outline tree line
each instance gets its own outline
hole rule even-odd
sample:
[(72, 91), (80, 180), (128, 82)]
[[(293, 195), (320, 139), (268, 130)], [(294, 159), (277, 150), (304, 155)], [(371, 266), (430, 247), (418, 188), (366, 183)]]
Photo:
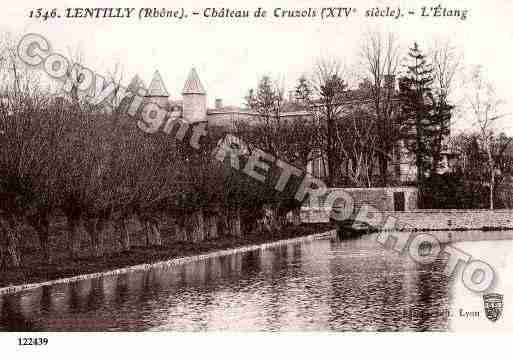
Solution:
[[(369, 34), (360, 55), (363, 66), (362, 80), (356, 90), (348, 86), (348, 77), (338, 60), (320, 60), (310, 77), (303, 76), (298, 80), (293, 101), (285, 101), (283, 90), (267, 76), (263, 77), (255, 90), (250, 90), (247, 97), (248, 107), (258, 112), (260, 123), (256, 125), (261, 133), (261, 145), (270, 149), (272, 126), (277, 133), (284, 120), (278, 115), (285, 111), (303, 110), (308, 114), (301, 119), (301, 126), (308, 127), (307, 136), (295, 141), (302, 141), (304, 148), (318, 148), (325, 157), (329, 171), (325, 179), (328, 186), (387, 186), (395, 182), (390, 176), (390, 164), (397, 159), (393, 157), (400, 141), (414, 156), (419, 169), (417, 181), (422, 182), (426, 172), (434, 170), (439, 165), (442, 140), (448, 133), (453, 108), (448, 99), (452, 80), (459, 61), (448, 45), (433, 52), (428, 59), (416, 42), (409, 50), (406, 59), (402, 59), (397, 39), (392, 35), (385, 36), (379, 33)], [(276, 145), (284, 142), (274, 136)]]
[[(197, 148), (190, 145), (195, 126), (190, 126), (183, 136), (176, 136), (177, 127), (149, 134), (136, 127), (140, 113), (134, 117), (127, 115), (126, 103), (120, 103), (114, 111), (105, 112), (101, 107), (90, 105), (72, 88), (68, 95), (58, 95), (43, 87), (38, 74), (23, 67), (9, 46), (1, 68), (3, 77), (0, 106), (0, 242), (0, 268), (18, 267), (22, 264), (24, 252), (21, 237), (28, 227), (34, 234), (43, 264), (52, 260), (51, 227), (57, 216), (64, 218), (68, 256), (72, 259), (79, 258), (83, 232), (85, 232), (92, 255), (100, 257), (105, 253), (103, 233), (114, 226), (117, 251), (128, 251), (133, 244), (128, 224), (134, 218), (142, 225), (146, 246), (162, 246), (161, 224), (164, 218), (173, 223), (175, 239), (196, 242), (221, 236), (238, 236), (255, 230), (276, 231), (284, 226), (286, 213), (300, 206), (289, 187), (279, 191), (267, 183), (262, 183), (233, 168), (229, 158), (219, 161), (212, 155), (226, 136), (228, 129), (211, 127)], [(277, 165), (271, 167), (269, 181), (279, 176)], [(241, 154), (239, 159), (242, 169), (249, 158), (249, 154)], [(293, 222), (298, 223), (298, 211)]]
[[(248, 91), (246, 99), (247, 107), (256, 113), (256, 120), (251, 125), (244, 123), (238, 125), (240, 135), (249, 141), (304, 168), (314, 158), (319, 158), (326, 168), (323, 179), (328, 187), (366, 187), (411, 184), (418, 186), (420, 192), (419, 205), (430, 208), (444, 205), (433, 200), (433, 191), (437, 192), (436, 179), (448, 169), (448, 159), (454, 169), (461, 169), (470, 148), (461, 141), (463, 135), (454, 136), (450, 130), (456, 117), (463, 118), (472, 129), (470, 136), (479, 148), (480, 187), (488, 189), (488, 207), (493, 208), (493, 195), (497, 181), (504, 179), (504, 169), (498, 169), (497, 148), (497, 120), (505, 116), (499, 112), (501, 103), (492, 84), (487, 80), (483, 67), (466, 68), (462, 63), (462, 54), (448, 42), (437, 42), (427, 51), (416, 42), (403, 52), (397, 38), (393, 34), (371, 33), (365, 37), (359, 56), (358, 88), (348, 86), (353, 75), (336, 59), (319, 61), (309, 75), (298, 79), (294, 93), (287, 99), (282, 85), (268, 76), (263, 76), (255, 88)], [(415, 168), (412, 176), (401, 176), (401, 164)], [(291, 112), (297, 115), (288, 117), (282, 114)], [(477, 181), (463, 176), (464, 181)], [(452, 206), (457, 206), (458, 201), (453, 201)]]
[[(172, 218), (176, 239), (195, 241), (226, 235), (237, 236), (256, 230), (274, 231), (285, 226), (287, 213), (295, 224), (299, 223), (299, 203), (293, 195), (302, 177), (294, 177), (287, 187), (277, 190), (274, 185), (280, 175), (280, 165), (271, 161), (263, 183), (231, 167), (229, 157), (220, 162), (211, 155), (228, 133), (233, 133), (245, 142), (249, 151), (240, 155), (241, 169), (249, 159), (252, 151), (262, 151), (305, 172), (314, 148), (327, 163), (326, 186), (393, 186), (395, 180), (390, 174), (390, 164), (397, 160), (397, 151), (406, 150), (412, 153), (417, 170), (416, 183), (425, 189), (441, 165), (444, 142), (455, 107), (450, 101), (453, 79), (460, 61), (450, 46), (443, 46), (425, 56), (418, 44), (414, 43), (403, 60), (396, 37), (372, 33), (362, 47), (360, 56), (366, 79), (357, 91), (350, 89), (344, 69), (338, 61), (320, 60), (311, 76), (299, 78), (291, 100), (285, 98), (283, 87), (266, 75), (246, 97), (246, 105), (253, 114), (250, 121), (237, 121), (232, 128), (211, 126), (197, 149), (188, 144), (193, 128), (180, 140), (167, 131), (148, 134), (137, 128), (136, 121), (125, 112), (121, 103), (116, 110), (107, 113), (82, 101), (71, 90), (69, 98), (58, 97), (42, 87), (36, 76), (23, 68), (12, 53), (2, 60), (2, 74), (9, 74), (9, 81), (4, 81), (0, 105), (0, 262), (2, 268), (20, 266), (23, 260), (20, 235), (27, 226), (36, 234), (43, 262), (51, 261), (50, 228), (55, 215), (65, 218), (69, 258), (78, 258), (81, 232), (86, 232), (93, 255), (100, 256), (105, 252), (102, 233), (108, 227), (115, 227), (118, 251), (129, 250), (132, 245), (128, 222), (135, 217), (142, 224), (147, 246), (162, 246), (162, 217)], [(502, 165), (503, 153), (490, 133), (490, 126), (498, 117), (491, 108), (482, 105), (484, 96), (474, 97), (474, 114), (482, 125), (475, 142), (460, 141), (470, 156), (484, 156), (489, 168), (477, 176), (474, 169), (462, 166), (469, 179), (488, 183), (492, 194), (494, 186), (504, 176), (491, 169)]]
[[(192, 126), (181, 141), (166, 132), (148, 134), (138, 129), (135, 120), (120, 110), (109, 114), (89, 108), (86, 103), (63, 101), (36, 91), (5, 92), (0, 109), (0, 214), (1, 236), (0, 257), (3, 267), (19, 266), (22, 261), (20, 237), (24, 227), (29, 226), (36, 232), (44, 262), (48, 262), (51, 256), (49, 249), (51, 221), (56, 215), (66, 218), (69, 258), (77, 258), (80, 251), (80, 230), (86, 230), (94, 256), (103, 256), (104, 251), (101, 235), (107, 226), (114, 225), (118, 233), (118, 246), (121, 251), (130, 249), (131, 241), (127, 223), (132, 218), (137, 218), (144, 228), (147, 246), (162, 245), (160, 222), (164, 217), (173, 219), (177, 240), (199, 241), (223, 235), (240, 236), (245, 232), (256, 230), (274, 231), (285, 225), (285, 216), (290, 210), (299, 206), (294, 199), (294, 194), (286, 189), (278, 191), (268, 183), (261, 183), (231, 166), (229, 158), (218, 162), (212, 155), (226, 135), (225, 129), (214, 129), (201, 139), (199, 150), (190, 146), (189, 141), (193, 131)], [(269, 182), (279, 176), (277, 166), (270, 170)], [(242, 169), (250, 156), (242, 154), (239, 159)], [(266, 206), (273, 210), (275, 216), (266, 219)]]

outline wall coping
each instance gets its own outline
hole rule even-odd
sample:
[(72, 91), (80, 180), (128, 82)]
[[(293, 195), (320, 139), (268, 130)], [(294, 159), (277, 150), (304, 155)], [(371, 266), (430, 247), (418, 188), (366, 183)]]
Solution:
[(509, 213), (513, 214), (513, 209), (496, 209), (492, 210), (486, 209), (414, 209), (416, 210), (402, 211), (380, 211), (382, 212), (391, 213), (395, 213), (402, 214), (400, 213), (427, 214), (452, 213), (458, 214), (459, 213), (465, 214), (480, 213)]
[(411, 191), (416, 191), (418, 187), (412, 186), (399, 186), (397, 187), (365, 187), (343, 188), (329, 188), (326, 190), (330, 191), (334, 190), (347, 191), (397, 191), (402, 191), (406, 190)]
[[(393, 211), (385, 210), (369, 211), (370, 213), (377, 212), (395, 214), (406, 214), (410, 213), (415, 214), (428, 214), (451, 213), (462, 213), (466, 214), (473, 213), (511, 213), (513, 216), (513, 209), (496, 209), (492, 210), (488, 209), (414, 209), (416, 210), (400, 211)], [(306, 211), (327, 211), (331, 209), (328, 207), (301, 207), (301, 210)], [(334, 207), (335, 209), (344, 207)]]

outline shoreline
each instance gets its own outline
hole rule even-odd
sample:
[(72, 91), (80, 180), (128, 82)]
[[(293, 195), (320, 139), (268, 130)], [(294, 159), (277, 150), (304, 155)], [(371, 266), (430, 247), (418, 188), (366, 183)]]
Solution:
[[(293, 243), (305, 242), (330, 237), (335, 237), (341, 233), (343, 239), (351, 240), (363, 235), (381, 232), (471, 232), (494, 232), (513, 231), (511, 228), (464, 229), (454, 228), (447, 230), (420, 229), (382, 230), (358, 230), (347, 228), (340, 233), (340, 228), (336, 229), (326, 223), (314, 225), (312, 229), (311, 224), (293, 228), (286, 228), (278, 233), (256, 233), (250, 234), (236, 240), (232, 238), (221, 238), (213, 241), (181, 243), (179, 244), (192, 246), (192, 249), (185, 250), (186, 254), (165, 254), (170, 251), (170, 246), (149, 248), (135, 247), (130, 251), (113, 254), (99, 258), (84, 258), (67, 265), (67, 268), (58, 268), (51, 274), (46, 273), (41, 276), (29, 275), (22, 280), (20, 276), (11, 283), (5, 283), (0, 277), (0, 296), (12, 294), (41, 287), (78, 281), (161, 267), (178, 265), (201, 260), (285, 245)], [(58, 267), (58, 264), (51, 264), (45, 267)], [(270, 237), (266, 240), (261, 240), (260, 237)], [(236, 241), (226, 245), (225, 241)], [(23, 268), (12, 272), (23, 272)], [(140, 255), (148, 255), (143, 260)], [(207, 249), (201, 248), (202, 245), (207, 245)], [(453, 242), (452, 238), (445, 242)], [(175, 245), (179, 243), (170, 243)]]
[[(242, 239), (245, 244), (239, 243), (240, 245), (224, 248), (214, 249), (210, 251), (202, 251), (199, 249), (197, 254), (171, 257), (155, 261), (151, 261), (151, 256), (148, 263), (134, 263), (130, 265), (118, 268), (114, 263), (111, 265), (104, 265), (103, 271), (100, 264), (98, 270), (90, 272), (86, 268), (82, 268), (78, 266), (74, 269), (77, 273), (76, 275), (66, 276), (50, 279), (38, 281), (32, 281), (28, 278), (28, 283), (15, 283), (5, 286), (0, 281), (0, 295), (8, 295), (34, 289), (45, 286), (70, 283), (93, 278), (99, 278), (131, 272), (148, 270), (154, 268), (160, 268), (172, 266), (219, 257), (276, 247), (296, 243), (302, 243), (336, 236), (336, 229), (331, 229), (327, 226), (318, 226), (321, 228), (313, 228), (310, 230), (303, 228), (299, 228), (296, 230), (305, 229), (303, 232), (312, 232), (295, 235), (291, 232), (292, 238), (286, 236), (290, 230), (285, 229), (276, 236), (272, 236), (271, 240), (254, 243), (252, 240), (255, 234), (247, 236), (246, 240)], [(131, 253), (127, 252), (120, 255), (129, 257)], [(257, 236), (267, 236), (270, 234), (260, 233)], [(133, 262), (138, 262), (135, 258)]]
[(392, 228), (394, 229), (386, 228), (379, 229), (371, 228), (363, 228), (365, 229), (350, 227), (352, 226), (340, 226), (339, 231), (348, 233), (352, 235), (358, 236), (366, 234), (380, 233), (382, 232), (386, 233), (401, 232), (500, 232), (513, 231), (513, 227), (492, 227), (470, 228), (458, 227), (454, 228), (450, 227), (444, 228), (401, 228)]

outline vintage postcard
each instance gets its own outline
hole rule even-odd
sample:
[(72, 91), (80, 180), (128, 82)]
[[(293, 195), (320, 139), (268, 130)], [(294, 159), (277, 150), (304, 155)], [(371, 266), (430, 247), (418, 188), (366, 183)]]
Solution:
[(341, 2), (296, 0), (228, 1), (59, 1), (43, 2), (21, 0), (8, 4), (0, 14), (0, 330), (6, 336), (22, 332), (9, 343), (22, 351), (53, 346), (51, 332), (126, 332), (191, 333), (332, 333), (342, 338), (356, 332), (513, 332), (513, 40), (513, 3), (507, 0), (473, 1), (424, 1), (350, 0)]

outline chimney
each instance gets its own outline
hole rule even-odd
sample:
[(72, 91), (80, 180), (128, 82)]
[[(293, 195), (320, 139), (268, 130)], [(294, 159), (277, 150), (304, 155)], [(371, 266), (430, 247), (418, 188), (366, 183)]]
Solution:
[(215, 108), (217, 109), (221, 109), (223, 107), (223, 103), (221, 98), (216, 98), (215, 101)]

